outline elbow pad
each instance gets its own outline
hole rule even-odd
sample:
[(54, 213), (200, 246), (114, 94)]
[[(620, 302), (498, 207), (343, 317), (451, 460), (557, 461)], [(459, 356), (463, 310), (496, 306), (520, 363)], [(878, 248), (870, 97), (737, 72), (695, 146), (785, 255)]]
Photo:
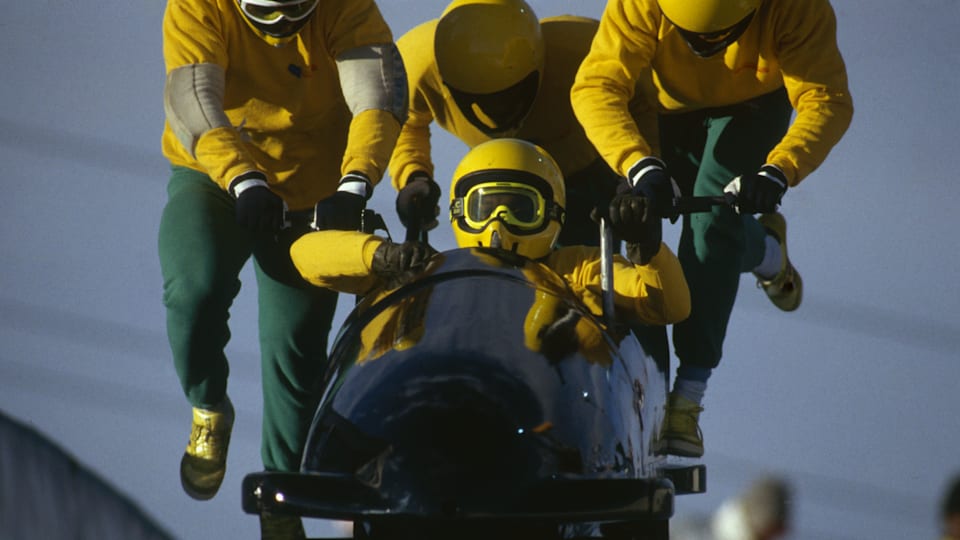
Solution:
[(196, 145), (201, 135), (215, 128), (232, 126), (223, 109), (223, 103), (225, 84), (225, 73), (222, 67), (216, 64), (204, 63), (186, 65), (174, 69), (167, 75), (164, 91), (164, 108), (167, 120), (174, 134), (186, 150), (195, 158)]
[(401, 125), (406, 121), (408, 110), (408, 89), (406, 73), (399, 51), (394, 43), (353, 48), (339, 55), (336, 60), (343, 94), (349, 108), (354, 116), (366, 110), (373, 109), (383, 110), (392, 114)]

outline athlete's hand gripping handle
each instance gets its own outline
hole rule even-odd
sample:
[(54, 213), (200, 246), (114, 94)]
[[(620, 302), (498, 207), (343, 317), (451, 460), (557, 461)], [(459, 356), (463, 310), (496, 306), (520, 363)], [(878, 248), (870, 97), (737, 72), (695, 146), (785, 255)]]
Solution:
[(755, 173), (740, 176), (734, 179), (725, 187), (724, 192), (736, 195), (736, 201), (734, 206), (738, 213), (771, 213), (776, 211), (788, 186), (787, 180), (783, 172), (776, 166), (768, 164)]
[(276, 233), (283, 227), (285, 220), (286, 205), (282, 198), (277, 195), (269, 188), (265, 175), (259, 172), (253, 171), (236, 177), (230, 184), (229, 191), (236, 201), (235, 208), (237, 223), (248, 230), (258, 233)]
[(315, 230), (335, 229), (340, 230), (360, 230), (363, 223), (363, 214), (366, 207), (366, 202), (372, 194), (372, 185), (366, 175), (358, 172), (351, 172), (342, 177), (337, 191), (329, 197), (318, 202), (315, 207), (314, 221), (312, 225)]
[(397, 213), (402, 225), (408, 229), (416, 229), (424, 231), (430, 231), (438, 225), (439, 203), (441, 192), (439, 185), (425, 172), (419, 171), (411, 174), (406, 184), (399, 192), (395, 204)]

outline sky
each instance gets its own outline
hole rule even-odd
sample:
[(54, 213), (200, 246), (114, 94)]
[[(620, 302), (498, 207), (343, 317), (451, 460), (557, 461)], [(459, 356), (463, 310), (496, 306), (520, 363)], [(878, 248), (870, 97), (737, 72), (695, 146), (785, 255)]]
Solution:
[[(960, 263), (955, 235), (960, 187), (955, 171), (960, 121), (960, 57), (955, 46), (960, 0), (915, 0), (907, 10), (896, 0), (834, 0), (840, 45), (846, 61), (856, 110), (851, 128), (823, 165), (784, 198), (791, 258), (805, 280), (805, 303), (794, 313), (778, 312), (745, 274), (731, 321), (721, 364), (711, 377), (701, 417), (709, 491), (676, 500), (676, 517), (707, 513), (765, 471), (785, 475), (795, 487), (796, 524), (790, 539), (935, 539), (937, 506), (949, 476), (960, 471), (960, 363), (959, 289), (952, 274)], [(258, 539), (257, 517), (242, 512), (239, 486), (245, 474), (259, 470), (260, 390), (254, 279), (249, 264), (241, 276), (244, 286), (232, 309), (229, 391), (237, 412), (225, 483), (213, 501), (195, 502), (181, 491), (177, 468), (189, 432), (190, 408), (180, 390), (166, 341), (156, 243), (168, 170), (161, 153), (163, 67), (160, 28), (164, 2), (154, 0), (75, 2), (46, 0), (5, 4), (0, 22), (0, 285), (0, 409), (51, 438), (132, 500), (178, 538)], [(381, 10), (397, 36), (443, 11), (444, 0), (380, 0)], [(437, 128), (433, 137), (437, 178), (446, 193), (449, 177), (467, 147)], [(573, 14), (600, 17), (604, 0), (531, 0), (538, 16)], [(386, 177), (371, 200), (397, 238), (403, 234), (392, 212), (394, 193)], [(444, 225), (430, 237), (438, 249), (454, 248), (453, 236)], [(308, 519), (308, 534), (332, 534), (331, 523)], [(333, 324), (339, 328), (352, 302), (344, 297)], [(665, 227), (666, 240), (674, 247), (679, 225)]]

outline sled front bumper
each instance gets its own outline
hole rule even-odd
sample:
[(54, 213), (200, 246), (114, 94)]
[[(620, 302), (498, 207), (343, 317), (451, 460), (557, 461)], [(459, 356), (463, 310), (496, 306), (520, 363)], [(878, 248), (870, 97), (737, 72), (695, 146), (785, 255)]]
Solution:
[(506, 485), (500, 500), (478, 502), (468, 498), (447, 500), (435, 505), (416, 504), (402, 497), (386, 498), (377, 489), (359, 481), (353, 476), (336, 474), (263, 472), (248, 474), (243, 480), (243, 510), (251, 514), (269, 513), (345, 521), (396, 519), (551, 521), (562, 523), (670, 519), (674, 508), (674, 483), (668, 478), (631, 479), (600, 479), (546, 480), (521, 490)]

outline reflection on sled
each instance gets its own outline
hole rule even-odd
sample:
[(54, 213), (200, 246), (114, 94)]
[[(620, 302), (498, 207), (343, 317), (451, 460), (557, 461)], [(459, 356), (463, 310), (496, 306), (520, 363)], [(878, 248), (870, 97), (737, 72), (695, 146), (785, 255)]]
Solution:
[(255, 473), (244, 478), (243, 510), (353, 521), (357, 538), (453, 537), (458, 538), (568, 538), (572, 537), (665, 538), (675, 494), (704, 491), (704, 467), (675, 468), (654, 450), (664, 411), (668, 378), (665, 330), (659, 327), (639, 331), (643, 344), (631, 332), (609, 327), (583, 307), (561, 278), (543, 265), (495, 251), (472, 248), (440, 253), (420, 278), (388, 294), (365, 298), (350, 315), (334, 343), (322, 398), (306, 445), (300, 473)]

